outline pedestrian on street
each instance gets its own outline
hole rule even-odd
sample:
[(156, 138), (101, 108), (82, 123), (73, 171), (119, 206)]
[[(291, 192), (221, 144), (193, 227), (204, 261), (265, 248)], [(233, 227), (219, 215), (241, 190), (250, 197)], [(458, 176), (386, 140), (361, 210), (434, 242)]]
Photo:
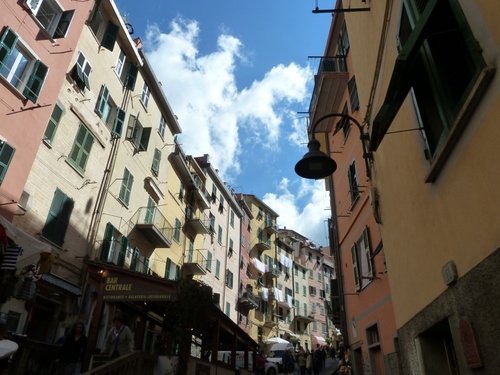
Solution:
[(315, 375), (319, 375), (320, 373), (320, 372), (322, 361), (319, 351), (320, 350), (316, 350), (313, 357), (313, 374)]
[(292, 352), (291, 350), (286, 350), (283, 357), (284, 374), (287, 375), (293, 375), (294, 367), (295, 366), (293, 357)]
[(55, 365), (57, 366), (56, 375), (72, 375), (80, 373), (81, 366), (84, 360), (87, 346), (87, 338), (84, 332), (85, 329), (83, 323), (77, 321), (73, 326), (64, 340), (59, 352), (58, 357), (55, 361)]
[(306, 375), (306, 360), (305, 353), (303, 352), (299, 354), (298, 360), (298, 364), (300, 372), (300, 375)]
[(103, 350), (102, 349), (101, 354), (110, 354), (112, 359), (114, 359), (129, 353), (133, 351), (134, 347), (134, 341), (133, 336), (131, 331), (125, 324), (123, 316), (120, 313), (113, 318), (113, 327), (109, 331), (106, 338)]
[(265, 375), (265, 368), (266, 358), (264, 354), (260, 351), (257, 351), (256, 363), (257, 371), (257, 375)]
[(313, 367), (313, 359), (312, 355), (308, 350), (306, 353), (306, 369), (307, 375), (312, 375)]

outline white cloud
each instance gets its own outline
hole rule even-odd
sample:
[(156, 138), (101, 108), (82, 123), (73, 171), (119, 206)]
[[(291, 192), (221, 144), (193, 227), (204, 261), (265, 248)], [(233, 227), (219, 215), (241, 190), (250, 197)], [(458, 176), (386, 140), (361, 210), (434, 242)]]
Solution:
[(144, 43), (146, 48), (148, 57), (173, 109), (179, 119), (183, 132), (179, 138), (185, 151), (194, 154), (208, 153), (222, 175), (235, 177), (241, 172), (238, 157), (241, 152), (241, 139), (244, 131), (245, 142), (255, 140), (264, 147), (275, 147), (277, 141), (285, 121), (288, 121), (290, 103), (300, 103), (308, 97), (307, 82), (311, 75), (310, 70), (293, 63), (286, 65), (281, 64), (270, 69), (261, 80), (255, 80), (249, 87), (237, 90), (235, 72), (238, 66), (247, 62), (242, 41), (226, 33), (222, 26), (216, 51), (201, 56), (198, 48), (200, 30), (197, 22), (176, 17), (171, 24), (171, 31), (167, 34), (163, 32), (155, 25), (149, 26)]
[[(280, 215), (278, 219), (278, 224), (280, 228), (286, 227), (297, 232), (311, 240), (324, 246), (328, 246), (327, 234), (326, 229), (327, 228), (326, 221), (330, 216), (330, 208), (328, 195), (324, 187), (324, 180), (314, 181), (301, 180), (301, 184), (297, 196), (290, 192), (289, 187), (290, 181), (284, 177), (279, 186), (277, 187), (278, 193), (267, 193), (262, 199), (267, 205)], [(304, 198), (307, 202), (300, 212), (299, 202)]]

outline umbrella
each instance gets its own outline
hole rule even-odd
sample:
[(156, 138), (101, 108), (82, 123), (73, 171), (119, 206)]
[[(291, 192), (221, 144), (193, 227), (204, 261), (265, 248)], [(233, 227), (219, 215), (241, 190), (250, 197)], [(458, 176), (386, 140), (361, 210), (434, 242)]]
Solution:
[(279, 337), (274, 337), (264, 341), (267, 344), (275, 344), (277, 343), (286, 344), (290, 342)]

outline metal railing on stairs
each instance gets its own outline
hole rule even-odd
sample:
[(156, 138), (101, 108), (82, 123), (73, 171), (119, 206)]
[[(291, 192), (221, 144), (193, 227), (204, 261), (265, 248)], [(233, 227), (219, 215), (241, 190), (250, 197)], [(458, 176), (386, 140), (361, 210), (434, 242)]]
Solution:
[(155, 371), (155, 367), (157, 362), (157, 356), (141, 351), (136, 351), (129, 354), (111, 360), (109, 355), (93, 355), (91, 362), (90, 369), (81, 375), (134, 375), (138, 374), (145, 375), (153, 375)]

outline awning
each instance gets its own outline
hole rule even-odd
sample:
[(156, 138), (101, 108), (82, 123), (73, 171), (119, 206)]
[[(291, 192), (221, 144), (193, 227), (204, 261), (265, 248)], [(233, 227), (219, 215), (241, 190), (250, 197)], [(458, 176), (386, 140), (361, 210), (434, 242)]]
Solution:
[(320, 346), (324, 346), (327, 345), (326, 341), (323, 337), (319, 336), (312, 335), (312, 343)]
[(41, 278), (41, 280), (67, 291), (77, 296), (81, 296), (82, 294), (81, 290), (77, 285), (70, 283), (67, 281), (55, 275), (51, 274), (43, 274)]
[(44, 252), (48, 253), (52, 253), (52, 247), (49, 245), (40, 241), (14, 225), (2, 216), (0, 216), (0, 223), (6, 230), (7, 236), (12, 239), (15, 243), (23, 248), (23, 252), (18, 258), (17, 262), (23, 266), (29, 265), (31, 263), (36, 264), (39, 259), (37, 255)]

